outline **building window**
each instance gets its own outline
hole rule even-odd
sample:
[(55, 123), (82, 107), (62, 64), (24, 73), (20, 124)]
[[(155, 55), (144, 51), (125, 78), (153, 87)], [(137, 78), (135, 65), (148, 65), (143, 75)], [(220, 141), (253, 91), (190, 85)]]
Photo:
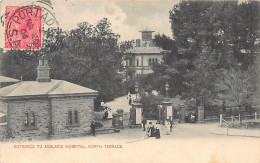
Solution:
[(74, 120), (75, 124), (78, 124), (78, 112), (76, 111), (74, 111)]
[(153, 65), (155, 62), (153, 57), (152, 62)]
[(36, 114), (34, 113), (25, 113), (23, 125), (24, 127), (24, 129), (35, 129), (37, 127), (37, 123)]
[(31, 118), (30, 121), (31, 119), (31, 124), (30, 125), (34, 127), (36, 127), (36, 121), (35, 123), (36, 118), (34, 113), (31, 114)]
[(68, 121), (69, 125), (72, 125), (72, 111), (69, 111), (68, 117)]
[(155, 63), (158, 63), (158, 58), (156, 58), (155, 61)]
[(132, 66), (132, 58), (130, 58), (129, 61), (129, 66)]
[(25, 115), (24, 126), (28, 127), (29, 125), (27, 124), (29, 124), (28, 120), (29, 122), (29, 114), (27, 112)]
[(149, 63), (148, 63), (150, 67), (151, 63), (151, 58), (149, 58)]
[(137, 58), (136, 61), (136, 66), (139, 66), (139, 58)]
[(66, 126), (78, 126), (79, 124), (79, 115), (78, 111), (74, 110), (76, 111), (69, 111), (68, 114), (68, 125)]

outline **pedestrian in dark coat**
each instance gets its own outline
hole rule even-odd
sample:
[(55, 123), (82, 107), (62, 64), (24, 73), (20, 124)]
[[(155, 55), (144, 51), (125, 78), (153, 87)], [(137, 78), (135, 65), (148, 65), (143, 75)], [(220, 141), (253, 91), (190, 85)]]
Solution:
[(153, 124), (151, 123), (150, 131), (151, 133), (151, 137), (155, 137), (155, 129)]
[(147, 122), (144, 118), (142, 122), (143, 127), (143, 131), (147, 130), (145, 128), (145, 126)]
[(91, 125), (90, 125), (93, 136), (96, 136), (95, 129), (96, 131), (96, 125), (94, 121), (92, 121)]
[(147, 129), (147, 136), (150, 137), (151, 135), (151, 125), (152, 127), (151, 122), (149, 122)]
[(155, 137), (156, 139), (160, 139), (160, 127), (159, 122), (157, 122), (155, 128)]
[(103, 117), (104, 120), (107, 120), (108, 115), (108, 111), (106, 110)]
[(132, 103), (132, 99), (130, 95), (129, 100), (129, 105), (133, 104)]

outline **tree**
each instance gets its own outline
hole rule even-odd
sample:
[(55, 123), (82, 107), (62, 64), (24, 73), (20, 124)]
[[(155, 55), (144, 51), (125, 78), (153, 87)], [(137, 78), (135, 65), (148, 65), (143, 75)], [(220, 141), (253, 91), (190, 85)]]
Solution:
[[(104, 18), (98, 22), (96, 26), (91, 25), (85, 22), (78, 24), (78, 28), (70, 31), (65, 43), (66, 48), (62, 49), (61, 53), (63, 54), (62, 57), (59, 53), (55, 53), (52, 58), (52, 62), (51, 65), (56, 66), (58, 71), (56, 71), (51, 75), (55, 76), (59, 76), (59, 77), (72, 82), (95, 89), (99, 91), (98, 101), (102, 100), (107, 101), (111, 100), (120, 95), (124, 89), (122, 83), (122, 76), (117, 73), (121, 66), (122, 58), (122, 51), (118, 45), (118, 41), (119, 35), (113, 33), (110, 27), (111, 25), (106, 18)], [(66, 73), (66, 76), (62, 75)]]
[(257, 79), (253, 76), (257, 76), (255, 70), (250, 68), (249, 70), (245, 71), (239, 70), (241, 69), (236, 70), (232, 68), (233, 69), (227, 70), (222, 70), (221, 72), (221, 76), (215, 84), (217, 91), (218, 89), (219, 95), (218, 93), (218, 98), (223, 99), (225, 99), (230, 102), (235, 106), (241, 107), (244, 106), (251, 106), (251, 104), (253, 100), (253, 96), (255, 92), (256, 88), (256, 87), (255, 83)]
[[(45, 34), (49, 36), (45, 40), (47, 44), (46, 48), (51, 47), (53, 43), (51, 38), (56, 36), (58, 32), (61, 37), (62, 35), (62, 46), (44, 56), (49, 59), (51, 70), (50, 75), (52, 79), (57, 79), (64, 80), (100, 91), (96, 101), (98, 104), (101, 100), (108, 101), (113, 99), (116, 97), (121, 95), (127, 91), (123, 88), (122, 75), (117, 72), (121, 66), (122, 58), (125, 48), (120, 48), (118, 42), (119, 35), (112, 32), (111, 25), (108, 20), (105, 18), (97, 22), (95, 26), (85, 22), (79, 23), (77, 28), (69, 31), (46, 31)], [(20, 57), (26, 51), (9, 51), (1, 56), (1, 70), (3, 75), (18, 78), (22, 75), (24, 80), (35, 80), (36, 76), (36, 68), (38, 64), (38, 56), (30, 59)]]
[(163, 100), (163, 97), (161, 96), (157, 96), (150, 94), (149, 95), (145, 96), (147, 95), (142, 95), (142, 97), (140, 101), (143, 105), (143, 117), (151, 119), (158, 119), (158, 105), (162, 105), (161, 104)]
[(241, 71), (247, 71), (255, 61), (259, 47), (256, 43), (260, 33), (259, 11), (260, 11), (259, 2), (251, 2), (238, 4), (237, 2), (229, 1), (221, 1), (216, 2), (212, 1), (182, 1), (170, 11), (170, 19), (173, 36), (173, 40), (163, 36), (157, 36), (155, 40), (157, 45), (171, 52), (166, 54), (163, 59), (163, 65), (154, 66), (154, 76), (168, 77), (170, 88), (170, 95), (174, 96), (179, 93), (184, 98), (192, 98), (196, 99), (198, 105), (203, 105), (209, 108), (217, 97), (218, 90), (215, 89), (215, 83), (223, 74), (218, 72), (221, 70), (229, 71), (231, 68), (236, 70), (239, 64)]

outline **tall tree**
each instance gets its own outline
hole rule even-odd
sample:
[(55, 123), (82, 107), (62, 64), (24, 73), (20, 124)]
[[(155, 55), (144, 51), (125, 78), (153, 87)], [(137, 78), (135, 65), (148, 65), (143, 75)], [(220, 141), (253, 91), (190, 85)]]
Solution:
[[(120, 48), (118, 42), (119, 35), (112, 32), (111, 23), (105, 18), (97, 22), (95, 26), (88, 23), (87, 22), (79, 23), (77, 28), (70, 31), (60, 31), (63, 37), (62, 46), (55, 50), (45, 56), (50, 60), (51, 74), (51, 78), (65, 80), (87, 87), (100, 91), (97, 101), (105, 100), (104, 101), (111, 100), (125, 92), (122, 83), (122, 76), (118, 72), (121, 66), (123, 51), (124, 53), (124, 48)], [(18, 78), (23, 75), (24, 80), (35, 80), (36, 76), (36, 69), (38, 62), (38, 58), (36, 57), (29, 60), (18, 56), (24, 54), (24, 51), (9, 51), (1, 56), (1, 74)], [(46, 31), (46, 35), (55, 36), (55, 32)], [(52, 44), (51, 39), (46, 39), (46, 42)]]
[[(218, 79), (224, 77), (222, 71), (238, 70), (244, 75), (254, 62), (259, 50), (259, 44), (255, 44), (259, 42), (260, 32), (260, 2), (253, 1), (246, 3), (238, 3), (234, 1), (182, 1), (170, 11), (170, 19), (173, 36), (173, 40), (169, 39), (164, 36), (158, 36), (156, 39), (156, 45), (170, 51), (164, 58), (163, 65), (154, 66), (154, 76), (167, 77), (170, 82), (170, 94), (174, 96), (179, 93), (184, 98), (196, 98), (197, 105), (201, 104), (207, 107), (213, 104), (213, 102), (218, 96), (219, 90), (216, 90), (215, 84)], [(231, 92), (226, 91), (227, 95)]]

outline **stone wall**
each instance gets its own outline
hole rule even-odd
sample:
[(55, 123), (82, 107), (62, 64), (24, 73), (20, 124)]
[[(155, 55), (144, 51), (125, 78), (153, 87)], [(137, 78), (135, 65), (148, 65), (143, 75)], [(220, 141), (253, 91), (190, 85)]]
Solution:
[[(94, 102), (93, 97), (64, 97), (62, 98), (55, 98), (47, 99), (49, 98), (40, 99), (18, 100), (11, 100), (8, 102), (7, 121), (7, 130), (11, 131), (11, 135), (16, 139), (20, 138), (25, 139), (32, 138), (32, 139), (40, 137), (43, 138), (59, 138), (86, 135), (90, 133), (90, 126), (91, 122), (94, 118)], [(26, 113), (34, 113), (36, 116), (36, 127), (28, 127), (24, 125), (25, 117)], [(78, 119), (79, 123), (70, 125), (68, 122), (68, 115), (71, 110), (74, 114), (75, 109), (78, 113)]]
[[(50, 108), (49, 101), (46, 99), (39, 99), (35, 100), (29, 99), (31, 100), (13, 100), (8, 102), (7, 120), (8, 124), (8, 129), (11, 130), (12, 134), (15, 138), (19, 137), (26, 138), (26, 137), (30, 138), (39, 137), (39, 136), (48, 138), (47, 137), (49, 132), (50, 118), (50, 112), (49, 114)], [(25, 117), (26, 113), (30, 113), (28, 114), (35, 113), (36, 115), (36, 127), (27, 127), (24, 125)]]
[(8, 134), (7, 136), (7, 124), (6, 123), (2, 123), (1, 125), (0, 123), (0, 141), (2, 141), (7, 138)]
[[(90, 133), (90, 126), (91, 122), (94, 118), (94, 102), (93, 98), (89, 97), (68, 97), (64, 98), (56, 98), (52, 99), (51, 103), (52, 107), (52, 131), (53, 137), (63, 138), (64, 137), (78, 136), (85, 135)], [(78, 113), (78, 117), (79, 123), (77, 124), (70, 125), (68, 122), (68, 115), (70, 110), (74, 113), (75, 109)], [(74, 118), (74, 114), (72, 117)]]

